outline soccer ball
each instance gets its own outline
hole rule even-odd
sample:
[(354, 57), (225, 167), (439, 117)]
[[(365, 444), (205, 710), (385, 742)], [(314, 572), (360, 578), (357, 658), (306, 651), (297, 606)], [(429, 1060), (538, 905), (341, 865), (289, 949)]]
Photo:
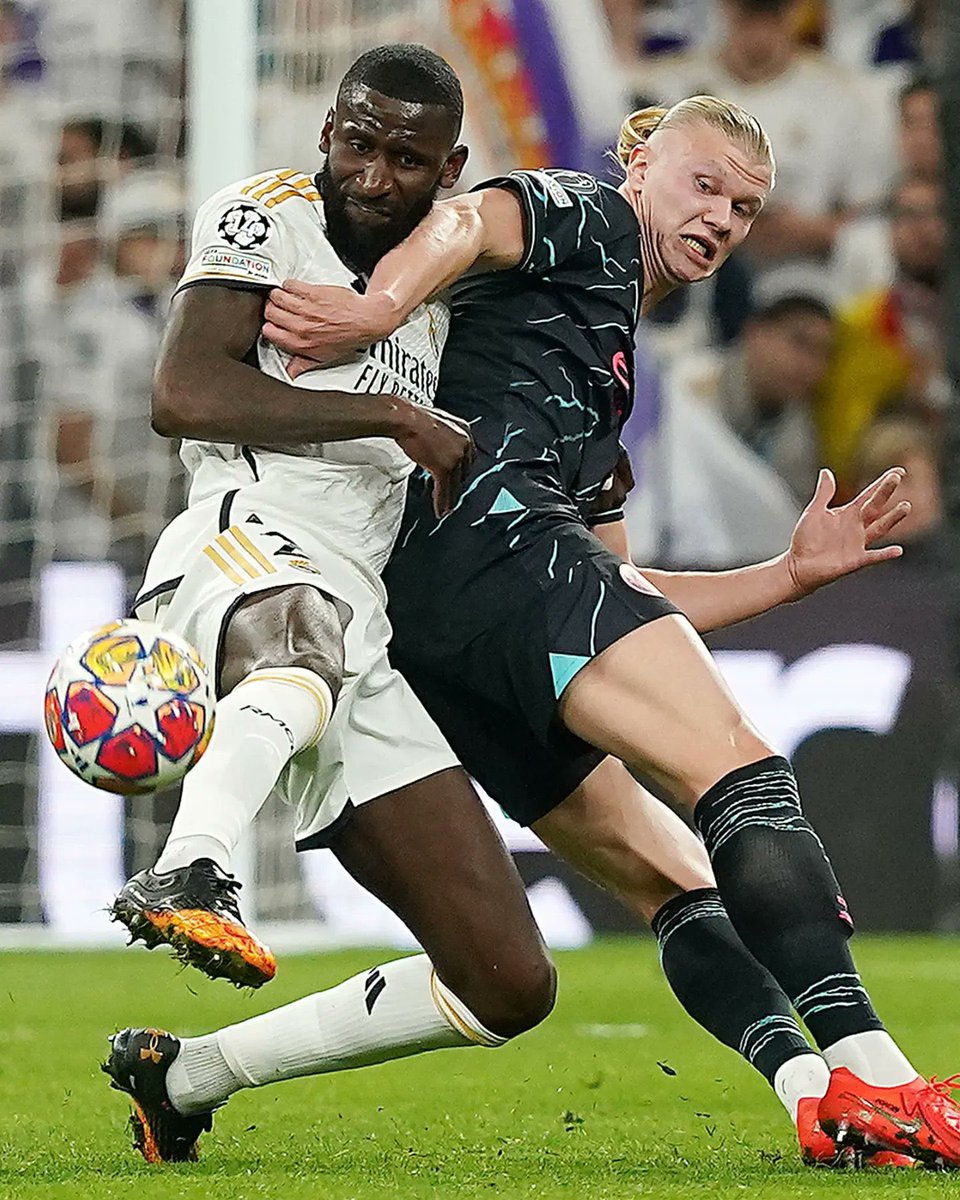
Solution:
[(61, 761), (80, 778), (98, 788), (127, 795), (146, 794), (176, 782), (201, 758), (213, 733), (216, 698), (200, 655), (183, 639), (151, 623), (123, 619), (87, 632), (72, 641), (56, 662), (47, 683), (44, 705), (45, 729)]

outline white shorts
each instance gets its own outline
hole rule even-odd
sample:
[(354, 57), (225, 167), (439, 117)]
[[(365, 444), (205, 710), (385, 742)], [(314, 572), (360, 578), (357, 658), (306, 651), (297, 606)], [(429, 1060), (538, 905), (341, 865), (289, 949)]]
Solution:
[[(349, 808), (458, 764), (457, 758), (405, 680), (389, 663), (387, 652), (391, 631), (385, 610), (386, 593), (377, 573), (346, 555), (314, 527), (322, 521), (309, 504), (292, 505), (290, 490), (275, 479), (250, 483), (187, 508), (164, 530), (149, 560), (144, 581), (134, 605), (134, 615), (180, 633), (195, 646), (210, 671), (219, 677), (228, 621), (243, 600), (256, 592), (287, 586), (313, 586), (351, 612), (344, 636), (345, 658), (344, 681), (331, 722), (318, 746), (301, 751), (286, 767), (277, 786), (283, 799), (297, 809), (296, 845), (300, 850), (322, 845)], [(349, 490), (352, 471), (334, 473)], [(336, 501), (327, 481), (323, 508)]]

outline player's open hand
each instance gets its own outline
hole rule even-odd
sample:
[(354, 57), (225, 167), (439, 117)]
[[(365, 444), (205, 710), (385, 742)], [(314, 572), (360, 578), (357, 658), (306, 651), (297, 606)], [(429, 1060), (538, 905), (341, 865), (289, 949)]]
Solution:
[(433, 481), (433, 506), (438, 518), (445, 516), (451, 510), (461, 492), (465, 476), (474, 458), (474, 446), (469, 423), (438, 408), (430, 408), (407, 402), (403, 409), (403, 426), (394, 435), (396, 441), (410, 458), (429, 473)]
[[(392, 333), (389, 315), (374, 297), (365, 297), (346, 287), (310, 284), (288, 278), (281, 288), (271, 288), (265, 309), (262, 336), (288, 354), (311, 360), (314, 366), (336, 362)], [(304, 364), (298, 363), (297, 374), (302, 373)]]
[(786, 560), (798, 596), (806, 595), (827, 583), (866, 566), (900, 557), (903, 551), (898, 544), (880, 545), (911, 509), (908, 501), (895, 502), (895, 493), (906, 473), (904, 468), (896, 467), (887, 471), (847, 504), (833, 508), (828, 507), (837, 489), (832, 471), (821, 470), (814, 496), (802, 513), (794, 530)]

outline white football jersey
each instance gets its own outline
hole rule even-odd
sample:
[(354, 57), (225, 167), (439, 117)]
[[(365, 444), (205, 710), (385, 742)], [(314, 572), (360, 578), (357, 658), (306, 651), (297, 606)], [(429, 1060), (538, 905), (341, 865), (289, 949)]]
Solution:
[[(340, 260), (327, 238), (322, 202), (313, 177), (293, 170), (275, 170), (221, 189), (202, 205), (195, 220), (190, 258), (177, 290), (201, 283), (236, 284), (273, 287), (292, 277), (310, 283), (350, 287), (359, 282), (355, 273)], [(316, 369), (300, 376), (293, 384), (306, 389), (395, 394), (427, 406), (433, 405), (441, 356), (450, 320), (446, 304), (436, 301), (418, 307), (395, 333), (342, 365)], [(274, 460), (276, 456), (298, 459), (300, 472), (308, 467), (304, 460), (316, 460), (318, 471), (326, 463), (378, 468), (391, 482), (403, 479), (414, 466), (392, 438), (367, 438), (341, 442), (249, 447), (184, 440), (180, 456), (193, 476), (212, 459), (229, 462), (241, 456)], [(257, 343), (258, 367), (267, 374), (291, 384), (285, 369), (290, 357), (262, 338)]]

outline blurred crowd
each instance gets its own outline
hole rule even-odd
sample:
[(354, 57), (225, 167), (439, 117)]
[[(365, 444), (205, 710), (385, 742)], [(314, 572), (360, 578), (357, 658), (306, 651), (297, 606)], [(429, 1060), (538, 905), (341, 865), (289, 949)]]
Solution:
[(673, 102), (685, 95), (707, 91), (734, 100), (758, 116), (771, 138), (777, 160), (776, 187), (740, 255), (724, 267), (713, 284), (678, 296), (648, 323), (643, 343), (655, 366), (636, 440), (646, 468), (630, 514), (635, 548), (641, 557), (657, 556), (682, 564), (723, 564), (780, 550), (823, 465), (835, 471), (839, 498), (850, 498), (884, 468), (901, 464), (909, 469), (904, 491), (914, 508), (901, 536), (924, 547), (935, 540), (941, 513), (939, 430), (949, 395), (944, 359), (945, 215), (935, 74), (941, 45), (935, 4), (885, 0), (604, 0), (619, 57), (637, 104)]
[(0, 643), (29, 642), (37, 633), (36, 582), (41, 565), (54, 559), (118, 562), (131, 583), (142, 567), (145, 553), (180, 501), (175, 449), (149, 427), (150, 378), (170, 292), (183, 263), (185, 201), (181, 166), (183, 65), (181, 0), (71, 0), (52, 3), (0, 0), (0, 308), (3, 318), (0, 367)]
[[(635, 106), (707, 91), (738, 101), (761, 118), (778, 159), (777, 186), (743, 253), (724, 267), (715, 282), (670, 300), (640, 331), (637, 407), (627, 435), (639, 465), (629, 521), (639, 559), (666, 564), (730, 564), (780, 550), (821, 464), (833, 468), (845, 497), (890, 464), (909, 467), (906, 491), (915, 506), (905, 535), (920, 544), (932, 537), (940, 520), (939, 426), (949, 394), (944, 369), (943, 271), (945, 228), (935, 73), (939, 43), (934, 4), (896, 0), (581, 0), (591, 22), (605, 23), (603, 74), (623, 79), (622, 95)], [(116, 560), (133, 586), (152, 541), (182, 498), (175, 448), (149, 430), (150, 376), (172, 287), (182, 266), (188, 216), (184, 180), (185, 0), (0, 0), (0, 642), (28, 644), (34, 636), (30, 600), (39, 564), (55, 559)], [(436, 39), (428, 19), (434, 8), (466, 9), (448, 0), (261, 0), (261, 121), (257, 166), (312, 166), (316, 133), (335, 77), (356, 51), (377, 40)], [(497, 158), (489, 137), (477, 159), (488, 171), (517, 165)], [(475, 0), (474, 8), (502, 14), (509, 0)], [(327, 49), (348, 25), (351, 35), (337, 53)], [(612, 142), (622, 113), (610, 107), (609, 134)]]

